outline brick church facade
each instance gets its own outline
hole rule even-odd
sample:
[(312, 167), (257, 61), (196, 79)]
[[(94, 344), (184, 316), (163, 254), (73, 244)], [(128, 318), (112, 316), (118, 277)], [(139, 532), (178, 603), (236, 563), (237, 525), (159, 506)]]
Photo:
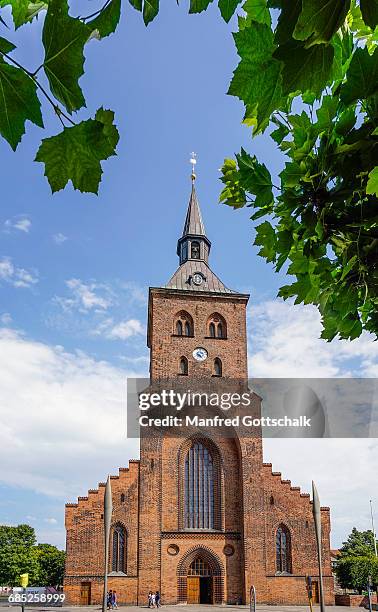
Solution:
[[(255, 585), (258, 602), (276, 604), (306, 604), (305, 575), (313, 576), (315, 601), (317, 594), (318, 574), (314, 525), (310, 497), (272, 470), (272, 464), (263, 463), (262, 435), (226, 437), (218, 435), (215, 430), (200, 430), (183, 436), (141, 437), (140, 460), (133, 460), (115, 476), (111, 476), (113, 510), (108, 580), (108, 587), (117, 590), (119, 603), (145, 605), (148, 591), (160, 590), (163, 603), (244, 603), (248, 601), (250, 585)], [(247, 379), (246, 309), (249, 296), (229, 290), (212, 271), (208, 262), (211, 244), (206, 235), (192, 178), (193, 186), (182, 236), (178, 242), (179, 268), (166, 286), (149, 290), (148, 335), (151, 380), (189, 376), (188, 381), (195, 378)], [(64, 587), (68, 604), (99, 604), (102, 600), (104, 561), (103, 506), (105, 483), (100, 483), (97, 489), (89, 490), (88, 495), (66, 505), (67, 554)], [(326, 604), (333, 604), (333, 581), (330, 563), (330, 508), (322, 508), (323, 568)], [(256, 411), (261, 399), (255, 396)]]

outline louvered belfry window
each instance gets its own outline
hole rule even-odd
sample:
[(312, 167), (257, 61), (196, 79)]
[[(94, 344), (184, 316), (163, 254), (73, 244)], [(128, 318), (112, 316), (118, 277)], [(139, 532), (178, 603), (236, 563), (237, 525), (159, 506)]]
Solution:
[(214, 459), (209, 449), (199, 441), (194, 441), (188, 451), (186, 455), (184, 467), (184, 528), (191, 529), (220, 529), (219, 512), (219, 480), (218, 469), (215, 464)]

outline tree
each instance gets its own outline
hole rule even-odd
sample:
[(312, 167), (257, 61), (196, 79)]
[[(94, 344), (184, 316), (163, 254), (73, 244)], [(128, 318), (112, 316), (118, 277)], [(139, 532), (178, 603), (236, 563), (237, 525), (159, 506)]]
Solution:
[(378, 584), (378, 559), (374, 556), (346, 556), (339, 559), (336, 566), (336, 572), (339, 583), (342, 588), (354, 589), (361, 593), (367, 589), (368, 581), (370, 576), (372, 587), (377, 588)]
[[(220, 200), (233, 208), (253, 207), (252, 221), (267, 216), (256, 228), (255, 244), (261, 247), (259, 253), (278, 270), (285, 269), (295, 280), (280, 288), (279, 295), (285, 299), (294, 298), (296, 303), (315, 304), (321, 313), (323, 328), (322, 337), (329, 341), (336, 337), (353, 340), (365, 330), (377, 335), (378, 331), (378, 40), (378, 0), (243, 0), (234, 37), (240, 61), (234, 72), (228, 93), (239, 98), (245, 106), (244, 122), (256, 135), (274, 127), (270, 137), (286, 159), (278, 181), (273, 180), (267, 167), (243, 149), (232, 159), (225, 159), (221, 179), (225, 185)], [(69, 16), (67, 0), (0, 0), (0, 8), (11, 4), (14, 24), (17, 28), (46, 12), (42, 37), (44, 55), (37, 70), (26, 69), (14, 59), (15, 45), (0, 37), (0, 132), (15, 149), (24, 132), (26, 119), (43, 126), (39, 94), (49, 102), (64, 128), (61, 133), (43, 140), (35, 159), (45, 164), (45, 173), (53, 191), (61, 190), (71, 180), (76, 190), (97, 192), (102, 173), (101, 161), (115, 154), (118, 136), (112, 111), (99, 109), (94, 118), (75, 124), (71, 115), (86, 105), (79, 81), (84, 69), (84, 49), (89, 40), (114, 33), (120, 17), (120, 0), (107, 0), (101, 9), (85, 17)], [(133, 7), (142, 13), (146, 26), (159, 12), (159, 0), (130, 0)], [(217, 0), (222, 17), (228, 22), (239, 5), (239, 0)], [(212, 0), (190, 0), (189, 13), (198, 13), (206, 9)], [(42, 70), (48, 80), (49, 91), (39, 81)]]
[(375, 551), (374, 544), (374, 536), (372, 530), (363, 531), (359, 531), (354, 527), (346, 542), (345, 541), (340, 549), (340, 558), (356, 556), (358, 557), (374, 555)]
[(0, 584), (6, 586), (12, 586), (19, 585), (20, 581), (20, 574), (25, 573), (29, 573), (29, 584), (36, 584), (38, 580), (39, 567), (35, 544), (35, 533), (33, 528), (23, 524), (16, 527), (12, 526), (0, 526)]
[[(43, 139), (34, 160), (44, 163), (46, 176), (53, 192), (63, 189), (70, 180), (76, 190), (97, 193), (102, 173), (101, 162), (116, 154), (119, 135), (114, 123), (114, 112), (99, 108), (94, 117), (76, 123), (71, 115), (86, 106), (84, 94), (78, 82), (84, 71), (84, 48), (90, 40), (104, 38), (114, 32), (120, 19), (121, 0), (106, 0), (102, 8), (84, 17), (74, 17), (70, 15), (67, 0), (0, 0), (0, 21), (8, 33), (8, 12), (4, 7), (11, 6), (14, 28), (18, 28), (44, 15), (42, 42), (44, 53), (39, 66), (31, 68), (23, 66), (15, 57), (16, 45), (0, 35), (0, 134), (15, 151), (24, 134), (26, 121), (30, 121), (40, 127), (44, 127), (40, 97), (51, 107), (63, 129), (59, 134)], [(47, 80), (48, 87), (43, 83), (42, 72)]]
[(56, 547), (49, 544), (38, 544), (36, 549), (39, 567), (39, 576), (38, 581), (40, 586), (59, 586), (63, 584), (65, 560), (65, 552), (58, 549)]

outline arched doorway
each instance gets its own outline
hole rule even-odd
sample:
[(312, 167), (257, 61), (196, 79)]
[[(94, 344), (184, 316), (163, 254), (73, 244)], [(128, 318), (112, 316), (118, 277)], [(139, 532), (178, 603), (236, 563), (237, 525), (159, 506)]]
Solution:
[(179, 564), (178, 571), (179, 576), (178, 581), (179, 601), (183, 603), (194, 604), (218, 604), (223, 602), (223, 569), (220, 561), (217, 556), (208, 549), (204, 547), (200, 547), (189, 550)]

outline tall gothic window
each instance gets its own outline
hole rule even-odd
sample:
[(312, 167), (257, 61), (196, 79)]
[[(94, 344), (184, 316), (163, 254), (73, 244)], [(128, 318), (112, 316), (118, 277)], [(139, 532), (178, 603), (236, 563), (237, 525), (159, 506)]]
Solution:
[(288, 529), (285, 525), (281, 524), (277, 530), (276, 535), (276, 568), (277, 572), (287, 573), (291, 573), (292, 569), (291, 556), (291, 538), (290, 533)]
[(200, 259), (200, 243), (196, 241), (193, 241), (191, 244), (191, 258), (194, 259)]
[(195, 529), (220, 529), (220, 479), (218, 463), (215, 457), (207, 447), (198, 440), (194, 440), (186, 454), (184, 466), (184, 528)]
[(113, 529), (112, 552), (112, 571), (118, 572), (122, 572), (126, 573), (126, 548), (127, 540), (126, 531), (124, 527), (120, 524), (116, 524)]

